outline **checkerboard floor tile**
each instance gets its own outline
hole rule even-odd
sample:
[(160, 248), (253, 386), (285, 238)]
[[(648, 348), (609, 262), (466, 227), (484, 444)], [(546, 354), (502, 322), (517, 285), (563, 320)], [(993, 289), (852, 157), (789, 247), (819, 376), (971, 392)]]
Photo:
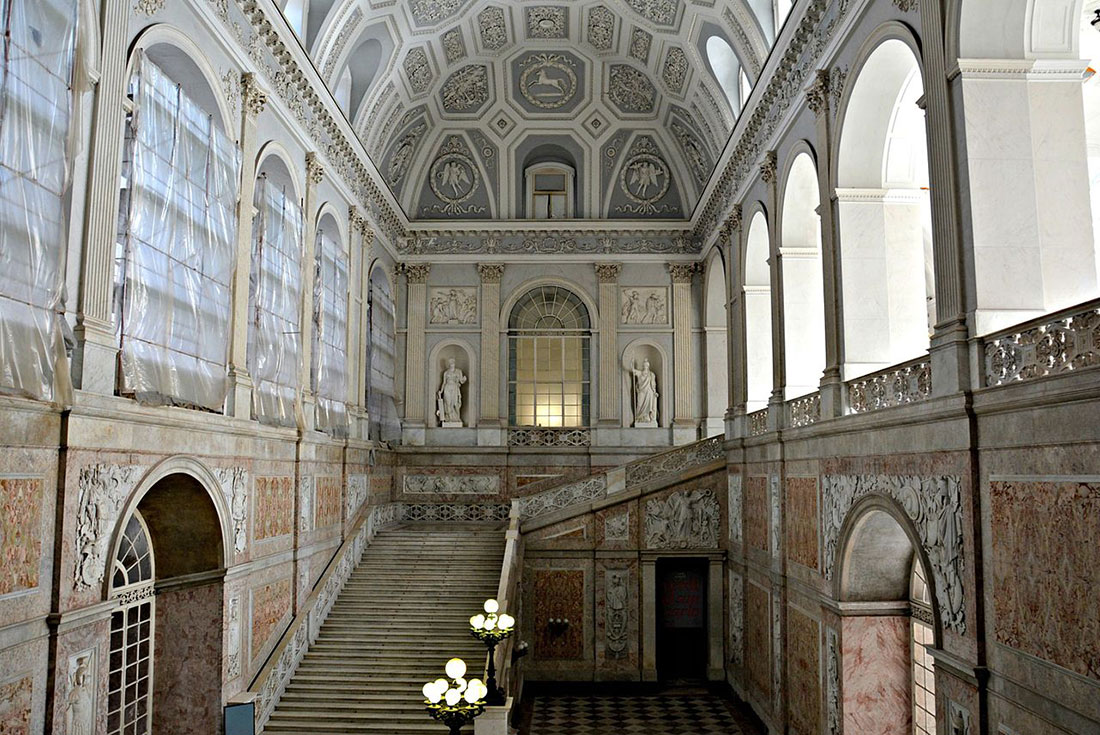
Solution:
[(695, 695), (667, 694), (647, 696), (600, 696), (568, 695), (534, 698), (530, 735), (747, 735), (730, 713), (724, 700), (717, 696), (701, 692)]

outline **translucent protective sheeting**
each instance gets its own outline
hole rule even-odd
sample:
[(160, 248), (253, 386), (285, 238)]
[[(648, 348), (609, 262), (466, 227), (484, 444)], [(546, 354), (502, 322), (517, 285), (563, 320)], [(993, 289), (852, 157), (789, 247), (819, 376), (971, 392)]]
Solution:
[(0, 83), (0, 390), (48, 401), (65, 401), (67, 368), (63, 336), (63, 304), (66, 233), (63, 195), (68, 183), (67, 150), (72, 101), (69, 87), (72, 70), (77, 9), (76, 0), (0, 0), (0, 23), (3, 27), (3, 65)]
[(248, 369), (254, 383), (252, 411), (254, 417), (263, 423), (286, 426), (296, 426), (295, 408), (299, 389), (299, 367), (301, 356), (301, 332), (300, 321), (302, 238), (303, 224), (301, 207), (280, 189), (261, 177), (257, 185), (256, 202), (259, 211), (254, 224), (250, 281), (250, 315), (248, 341)]
[(377, 271), (371, 278), (368, 295), (369, 301), (370, 329), (368, 335), (368, 355), (369, 375), (367, 403), (370, 420), (369, 433), (371, 439), (394, 442), (400, 439), (400, 427), (395, 404), (395, 366), (396, 362), (395, 331), (395, 311), (394, 302), (385, 277)]
[(129, 132), (129, 202), (124, 210), (121, 336), (122, 391), (145, 403), (170, 403), (221, 411), (227, 389), (227, 358), (230, 322), (230, 287), (235, 259), (236, 202), (240, 157), (236, 143), (217, 128), (208, 113), (193, 101), (156, 65), (144, 58), (135, 80), (134, 109)]
[(317, 237), (314, 303), (313, 380), (316, 397), (316, 429), (335, 436), (346, 436), (348, 429), (346, 401), (348, 373), (347, 342), (348, 294), (348, 260), (339, 243), (327, 232), (320, 230)]

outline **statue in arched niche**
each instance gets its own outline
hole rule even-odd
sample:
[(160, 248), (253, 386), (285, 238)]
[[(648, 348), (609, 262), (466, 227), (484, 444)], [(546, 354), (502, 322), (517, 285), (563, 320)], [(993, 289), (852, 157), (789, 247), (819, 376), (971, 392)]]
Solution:
[(650, 370), (650, 363), (648, 359), (643, 359), (641, 369), (631, 368), (634, 381), (634, 426), (641, 428), (657, 428), (657, 400), (658, 396), (656, 378), (656, 374)]
[(462, 427), (461, 410), (462, 405), (461, 386), (466, 383), (467, 379), (462, 370), (456, 367), (456, 362), (454, 358), (447, 358), (447, 368), (443, 373), (441, 386), (437, 396), (437, 415), (443, 428)]

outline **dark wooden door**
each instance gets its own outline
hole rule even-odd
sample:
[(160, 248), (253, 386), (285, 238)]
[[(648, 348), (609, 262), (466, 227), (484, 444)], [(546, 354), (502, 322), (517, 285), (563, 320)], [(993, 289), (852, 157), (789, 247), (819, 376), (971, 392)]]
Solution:
[(705, 680), (707, 660), (707, 561), (703, 559), (668, 559), (657, 562), (657, 655), (658, 676), (663, 681)]

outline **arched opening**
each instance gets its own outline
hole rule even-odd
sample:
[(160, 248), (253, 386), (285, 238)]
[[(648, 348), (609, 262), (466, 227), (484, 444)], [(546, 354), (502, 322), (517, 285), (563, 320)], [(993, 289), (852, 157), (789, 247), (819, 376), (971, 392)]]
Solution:
[(726, 290), (725, 263), (717, 249), (707, 263), (704, 286), (704, 310), (705, 368), (704, 372), (706, 412), (705, 437), (723, 434), (725, 414), (729, 406), (729, 363), (727, 313), (729, 299)]
[[(347, 67), (343, 73), (349, 77), (350, 81), (343, 109), (349, 119), (354, 119), (364, 99), (371, 88), (383, 64), (385, 49), (381, 40), (372, 36), (362, 40), (351, 52), (348, 57)], [(344, 83), (342, 75), (337, 85), (337, 99), (341, 101), (340, 86)]]
[(304, 38), (305, 34), (306, 8), (307, 0), (287, 0), (282, 10), (283, 14), (291, 28), (300, 38)]
[(776, 37), (779, 35), (779, 31), (783, 26), (793, 7), (793, 0), (774, 0), (776, 33)]
[(254, 201), (257, 213), (254, 219), (250, 277), (247, 365), (253, 383), (251, 416), (265, 424), (295, 426), (295, 407), (300, 386), (301, 336), (300, 314), (301, 304), (301, 271), (303, 224), (302, 211), (290, 173), (282, 158), (270, 154), (260, 165)]
[(590, 412), (590, 337), (591, 323), (588, 310), (576, 294), (559, 286), (546, 285), (532, 288), (514, 304), (509, 317), (509, 417), (511, 426), (564, 427), (588, 427)]
[(155, 42), (140, 56), (130, 85), (134, 108), (129, 116), (121, 196), (121, 232), (116, 250), (116, 323), (120, 345), (119, 392), (146, 403), (173, 404), (221, 412), (226, 395), (232, 280), (236, 256), (237, 201), (240, 157), (236, 142), (225, 131), (216, 93), (197, 63), (178, 46)]
[(371, 271), (368, 294), (369, 332), (365, 336), (367, 343), (368, 386), (366, 399), (369, 413), (369, 438), (376, 441), (399, 442), (401, 432), (395, 401), (396, 346), (395, 341), (395, 306), (390, 283), (382, 267), (377, 266)]
[(202, 483), (187, 473), (169, 474), (153, 484), (121, 527), (111, 572), (109, 597), (116, 605), (112, 614), (108, 678), (108, 734), (219, 732), (221, 728), (222, 655), (224, 550), (218, 513)]
[(918, 103), (923, 94), (919, 63), (907, 43), (892, 38), (878, 45), (860, 68), (845, 110), (839, 148), (837, 189), (843, 291), (844, 377), (849, 380), (927, 353), (935, 312), (928, 169), (924, 113)]
[[(849, 524), (846, 541), (840, 553), (840, 602), (860, 604), (851, 606), (852, 613), (842, 617), (843, 657), (841, 664), (844, 696), (844, 731), (879, 732), (888, 735), (933, 735), (936, 731), (935, 683), (932, 658), (927, 649), (935, 647), (934, 603), (921, 557), (912, 543), (913, 536), (903, 528), (894, 512), (875, 500), (854, 512), (859, 513)], [(873, 669), (875, 677), (865, 676)]]
[(740, 104), (740, 108), (744, 108), (747, 103), (752, 91), (752, 84), (746, 72), (742, 70), (739, 76)]
[(746, 411), (750, 413), (767, 407), (773, 389), (771, 284), (770, 275), (770, 239), (766, 217), (763, 211), (758, 211), (751, 220), (745, 246), (743, 295), (745, 316)]
[(724, 38), (718, 35), (713, 35), (706, 39), (705, 45), (706, 57), (715, 79), (722, 90), (730, 106), (731, 111), (735, 114), (740, 110), (743, 105), (739, 76), (742, 72), (740, 61), (730, 45)]
[(820, 200), (816, 165), (808, 152), (802, 152), (796, 157), (789, 170), (784, 188), (781, 213), (782, 221), (780, 254), (782, 259), (786, 392), (784, 397), (788, 400), (817, 391), (825, 365), (825, 329), (820, 217), (817, 212)]
[(576, 178), (577, 164), (576, 157), (563, 147), (553, 144), (543, 144), (532, 148), (523, 159), (524, 211), (528, 219), (550, 219), (571, 218), (577, 216), (577, 182)]
[(331, 214), (327, 213), (319, 220), (316, 237), (314, 269), (311, 366), (311, 388), (316, 397), (316, 429), (334, 436), (342, 437), (348, 434), (347, 400), (348, 396), (348, 344), (349, 260), (339, 226)]

